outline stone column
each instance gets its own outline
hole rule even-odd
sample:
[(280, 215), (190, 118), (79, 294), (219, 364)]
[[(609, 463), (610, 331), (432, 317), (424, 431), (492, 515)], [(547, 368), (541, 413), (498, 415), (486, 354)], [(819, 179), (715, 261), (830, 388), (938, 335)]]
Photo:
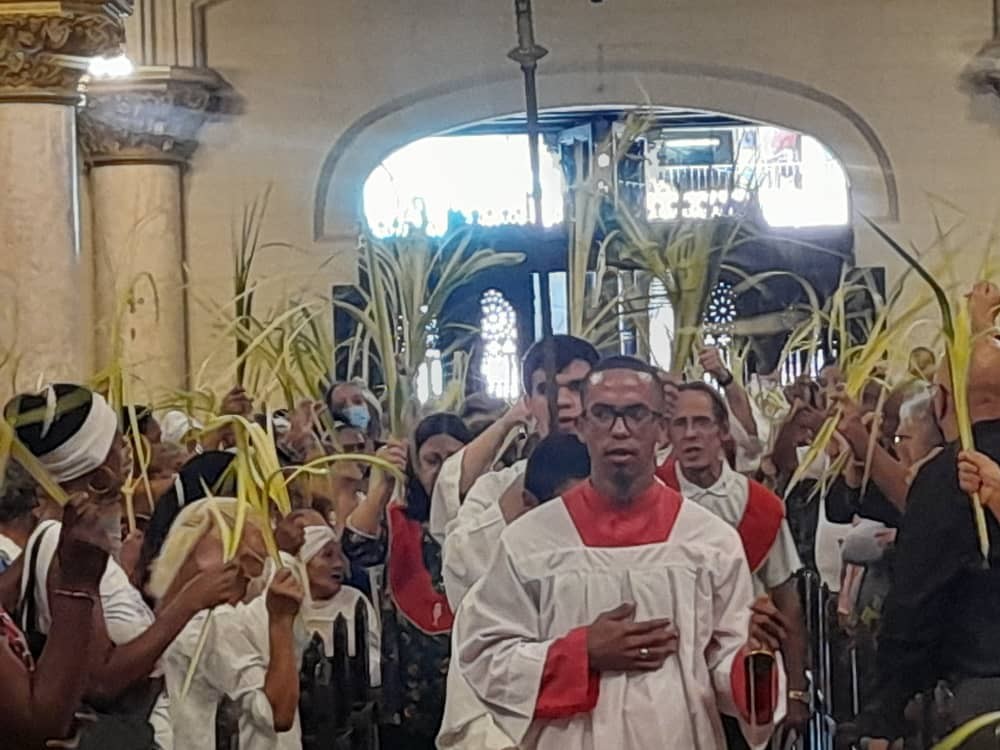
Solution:
[(3, 270), (0, 305), (0, 391), (8, 395), (13, 372), (16, 389), (28, 387), (40, 380), (85, 378), (91, 338), (80, 309), (89, 298), (81, 284), (78, 211), (78, 184), (75, 107), (79, 99), (78, 85), (91, 57), (119, 53), (123, 39), (123, 19), (131, 10), (133, 0), (0, 0), (0, 237), (0, 266)]
[(138, 382), (136, 398), (146, 402), (166, 390), (184, 388), (188, 379), (187, 310), (184, 264), (183, 172), (197, 145), (197, 133), (208, 116), (218, 110), (228, 91), (225, 83), (214, 71), (176, 67), (140, 67), (128, 78), (90, 81), (87, 85), (85, 107), (81, 110), (79, 140), (88, 166), (93, 228), (97, 361), (99, 368), (118, 356)]

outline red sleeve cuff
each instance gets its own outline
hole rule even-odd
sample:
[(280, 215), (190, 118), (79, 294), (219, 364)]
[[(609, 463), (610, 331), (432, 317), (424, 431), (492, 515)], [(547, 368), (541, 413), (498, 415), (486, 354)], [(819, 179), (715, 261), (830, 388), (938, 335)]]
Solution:
[(580, 627), (552, 643), (547, 653), (535, 710), (535, 718), (558, 719), (589, 712), (596, 706), (599, 695), (600, 675), (590, 670), (587, 646), (587, 627)]
[[(760, 726), (770, 724), (773, 719), (777, 705), (779, 684), (777, 666), (774, 657), (752, 656), (749, 648), (745, 646), (734, 658), (731, 673), (731, 688), (734, 702), (744, 721)], [(751, 661), (757, 662), (751, 669)]]

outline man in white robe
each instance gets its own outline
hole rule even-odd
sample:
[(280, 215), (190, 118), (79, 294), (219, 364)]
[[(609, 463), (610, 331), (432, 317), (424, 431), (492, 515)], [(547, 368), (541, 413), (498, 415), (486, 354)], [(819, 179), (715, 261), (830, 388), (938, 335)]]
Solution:
[(459, 667), (479, 697), (489, 706), (498, 725), (525, 750), (577, 750), (720, 749), (726, 746), (719, 711), (737, 715), (749, 742), (766, 743), (780, 709), (779, 668), (769, 660), (761, 671), (751, 664), (750, 653), (764, 641), (759, 627), (751, 632), (752, 583), (737, 533), (727, 524), (656, 480), (656, 448), (663, 434), (664, 389), (654, 370), (638, 360), (616, 356), (599, 364), (585, 382), (580, 433), (593, 460), (590, 480), (507, 526), (490, 571), (465, 599), (457, 634)]
[[(455, 611), (467, 591), (487, 570), (503, 528), (522, 509), (523, 478), (527, 462), (522, 460), (501, 471), (481, 473), (482, 467), (492, 465), (496, 448), (503, 442), (512, 425), (499, 424), (492, 451), (486, 440), (479, 439), (449, 459), (440, 472), (432, 500), (430, 531), (442, 543), (444, 583), (450, 604)], [(575, 337), (560, 335), (552, 337), (556, 373), (559, 431), (573, 433), (581, 410), (579, 392), (581, 383), (599, 357), (592, 344)], [(521, 411), (529, 415), (540, 438), (544, 438), (550, 433), (547, 373), (545, 369), (546, 340), (534, 344), (523, 359), (525, 403)], [(484, 449), (484, 460), (471, 460), (476, 449)], [(463, 486), (471, 488), (462, 493)]]
[[(483, 471), (492, 464), (507, 434), (526, 417), (533, 422), (538, 435), (542, 440), (551, 433), (546, 366), (546, 339), (533, 345), (525, 356), (522, 366), (524, 397), (509, 413), (445, 463), (440, 471), (433, 495), (430, 522), (431, 533), (442, 543), (443, 575), (448, 601), (458, 617), (460, 605), (467, 592), (486, 572), (498, 546), (500, 535), (506, 525), (524, 511), (523, 492), (527, 460), (522, 460), (500, 471)], [(437, 743), (441, 749), (506, 750), (512, 743), (498, 728), (459, 673), (453, 656), (448, 675), (446, 710)], [(590, 342), (570, 336), (558, 335), (551, 339), (556, 371), (559, 432), (574, 433), (581, 412), (580, 385), (600, 356)]]

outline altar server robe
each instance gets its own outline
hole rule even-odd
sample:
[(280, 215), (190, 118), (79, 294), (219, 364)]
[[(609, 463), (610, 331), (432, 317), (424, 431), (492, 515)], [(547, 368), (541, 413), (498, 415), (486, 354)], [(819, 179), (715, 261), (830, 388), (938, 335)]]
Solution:
[[(498, 552), (488, 575), (467, 595), (457, 637), (460, 669), (502, 729), (525, 750), (646, 750), (650, 749), (721, 750), (726, 747), (719, 711), (739, 717), (750, 744), (759, 745), (767, 741), (783, 707), (778, 704), (780, 666), (753, 685), (756, 711), (751, 719), (746, 656), (753, 588), (739, 536), (727, 523), (657, 481), (624, 508), (616, 507), (588, 482), (525, 515), (503, 531)], [(679, 651), (654, 672), (593, 672), (587, 655), (587, 625), (624, 602), (636, 603), (636, 621), (668, 617), (679, 631)]]

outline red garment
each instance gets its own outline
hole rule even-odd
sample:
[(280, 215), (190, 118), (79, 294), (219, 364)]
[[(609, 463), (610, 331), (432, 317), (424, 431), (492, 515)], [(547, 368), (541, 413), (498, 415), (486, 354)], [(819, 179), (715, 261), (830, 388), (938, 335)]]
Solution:
[[(751, 572), (756, 572), (766, 560), (779, 534), (785, 515), (784, 505), (780, 498), (761, 484), (753, 480), (749, 480), (749, 495), (744, 513), (736, 529), (740, 536)], [(680, 488), (675, 457), (670, 457), (657, 471), (657, 477), (669, 487), (679, 492)]]
[(731, 683), (733, 698), (743, 718), (746, 722), (762, 726), (771, 723), (776, 709), (779, 686), (779, 675), (773, 657), (761, 656), (764, 660), (765, 668), (758, 670), (750, 670), (751, 653), (747, 647), (734, 658), (731, 674)]
[[(591, 547), (622, 547), (667, 542), (681, 507), (681, 496), (656, 480), (626, 507), (600, 495), (589, 481), (578, 485), (564, 495), (562, 500), (584, 544)], [(552, 643), (548, 650), (535, 710), (536, 718), (557, 719), (591, 711), (599, 699), (600, 675), (590, 670), (587, 646), (587, 627), (580, 627)]]
[(535, 710), (535, 718), (554, 719), (564, 718), (580, 713), (590, 712), (597, 705), (600, 685), (600, 674), (589, 669), (589, 659), (587, 647), (587, 627), (580, 627), (552, 643), (548, 650)]
[(614, 547), (635, 546), (665, 542), (669, 536), (681, 507), (681, 496), (677, 491), (655, 481), (627, 506), (622, 506), (600, 495), (588, 480), (576, 486), (563, 496), (562, 500), (584, 544), (591, 547)]
[(449, 605), (446, 594), (435, 589), (431, 575), (424, 564), (423, 553), (423, 524), (407, 516), (402, 506), (392, 504), (387, 511), (389, 542), (387, 566), (388, 585), (392, 597), (400, 612), (418, 628), (429, 635), (447, 634), (452, 630), (454, 615)]

